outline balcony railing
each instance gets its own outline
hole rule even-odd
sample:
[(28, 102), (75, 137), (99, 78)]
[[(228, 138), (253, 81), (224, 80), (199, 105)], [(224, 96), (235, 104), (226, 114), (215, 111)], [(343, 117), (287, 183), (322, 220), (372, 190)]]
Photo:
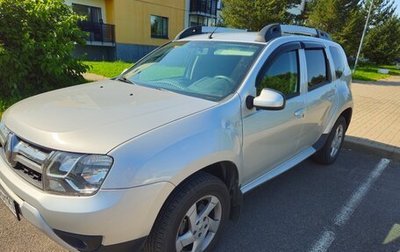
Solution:
[(102, 23), (90, 22), (86, 21), (82, 21), (78, 23), (78, 25), (83, 31), (88, 32), (87, 42), (94, 42), (109, 43), (114, 44), (115, 42), (115, 25), (108, 24)]

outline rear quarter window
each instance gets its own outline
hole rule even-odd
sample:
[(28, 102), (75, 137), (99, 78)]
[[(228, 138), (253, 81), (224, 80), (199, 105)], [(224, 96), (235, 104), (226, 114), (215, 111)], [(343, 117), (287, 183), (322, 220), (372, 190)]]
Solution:
[(333, 59), (334, 63), (335, 73), (337, 79), (341, 78), (345, 70), (347, 63), (346, 65), (346, 60), (343, 55), (338, 48), (334, 47), (329, 47), (329, 50)]

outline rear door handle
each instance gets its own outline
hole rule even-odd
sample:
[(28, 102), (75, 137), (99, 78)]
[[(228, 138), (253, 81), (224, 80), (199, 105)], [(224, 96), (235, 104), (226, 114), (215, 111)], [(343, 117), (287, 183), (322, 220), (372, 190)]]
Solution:
[(294, 112), (294, 116), (299, 119), (304, 118), (304, 111), (306, 110), (302, 109), (300, 109)]

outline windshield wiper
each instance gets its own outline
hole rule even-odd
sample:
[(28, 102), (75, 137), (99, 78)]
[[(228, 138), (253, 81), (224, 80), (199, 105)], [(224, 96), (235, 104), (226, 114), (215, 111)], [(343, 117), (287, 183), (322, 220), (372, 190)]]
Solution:
[(134, 83), (125, 77), (121, 77), (117, 78), (117, 80), (123, 82), (131, 84), (135, 84)]

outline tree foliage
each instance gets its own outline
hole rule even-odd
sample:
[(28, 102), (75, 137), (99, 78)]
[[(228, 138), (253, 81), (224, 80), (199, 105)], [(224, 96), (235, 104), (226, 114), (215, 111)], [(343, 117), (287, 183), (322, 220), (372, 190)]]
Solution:
[(295, 4), (299, 2), (298, 0), (251, 0), (253, 1), (245, 0), (223, 0), (224, 7), (222, 10), (222, 16), (224, 24), (230, 27), (240, 28), (255, 31), (261, 30), (265, 25), (273, 23), (290, 23), (293, 17), (287, 10)]
[(81, 78), (81, 73), (85, 72), (87, 67), (71, 56), (76, 43), (85, 44), (85, 34), (78, 28), (77, 23), (80, 17), (74, 14), (70, 8), (61, 0), (0, 0), (0, 95), (4, 97), (13, 96), (24, 96), (67, 85)]
[(332, 36), (334, 40), (340, 43), (345, 49), (348, 55), (355, 55), (357, 51), (358, 41), (361, 36), (363, 28), (364, 16), (360, 11), (361, 9), (361, 4), (359, 0), (314, 0), (311, 5), (311, 10), (308, 16), (307, 25), (326, 31)]
[(373, 28), (369, 31), (365, 41), (363, 53), (366, 58), (375, 63), (380, 64), (389, 64), (394, 62), (396, 58), (400, 58), (400, 21), (397, 17), (392, 17), (385, 21), (380, 25)]
[[(385, 22), (393, 17), (394, 17), (395, 9), (395, 4), (394, 0), (374, 0), (373, 3), (372, 11), (371, 12), (371, 16), (369, 24), (372, 26), (376, 26), (381, 25)], [(373, 2), (370, 0), (365, 0), (363, 3), (363, 7), (361, 10), (364, 14), (365, 18), (367, 16), (370, 5)]]
[[(332, 35), (333, 39), (343, 46), (348, 56), (355, 57), (357, 52), (370, 6), (372, 0), (313, 0), (310, 8), (312, 9), (308, 15), (307, 25), (324, 30)], [(387, 63), (391, 63), (392, 59), (399, 56), (398, 53), (395, 57), (397, 45), (400, 44), (400, 40), (397, 38), (396, 21), (398, 19), (395, 15), (394, 0), (374, 0), (373, 3), (369, 24), (366, 35), (365, 43), (363, 47), (363, 55), (375, 62)], [(395, 45), (391, 48), (387, 45), (387, 43)]]

